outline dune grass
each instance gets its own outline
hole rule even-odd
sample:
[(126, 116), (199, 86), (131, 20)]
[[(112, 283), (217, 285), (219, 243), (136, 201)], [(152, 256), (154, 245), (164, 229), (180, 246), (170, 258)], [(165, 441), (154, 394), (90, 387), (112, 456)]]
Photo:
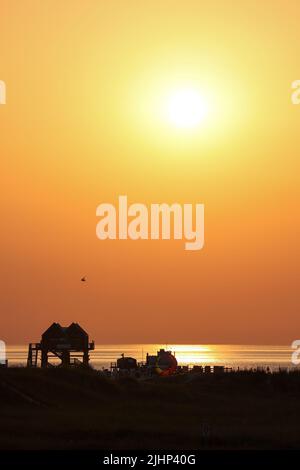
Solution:
[(191, 374), (144, 381), (127, 378), (111, 380), (92, 370), (81, 370), (8, 368), (0, 370), (0, 449), (199, 449), (300, 449), (300, 372), (268, 374), (263, 372), (234, 372), (218, 375)]

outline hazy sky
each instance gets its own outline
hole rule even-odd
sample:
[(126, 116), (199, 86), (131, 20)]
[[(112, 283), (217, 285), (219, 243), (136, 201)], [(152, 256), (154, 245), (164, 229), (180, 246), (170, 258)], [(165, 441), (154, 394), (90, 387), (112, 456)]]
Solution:
[[(289, 343), (299, 337), (299, 204), (300, 106), (291, 105), (291, 83), (300, 77), (300, 6), (298, 1), (260, 1), (134, 0), (51, 0), (0, 0), (0, 77), (7, 85), (7, 104), (0, 107), (1, 205), (0, 338), (12, 344), (38, 340), (42, 331), (55, 320), (65, 325), (77, 320), (97, 342)], [(101, 241), (96, 238), (96, 207), (102, 202), (116, 203), (120, 194), (128, 195), (129, 202), (205, 203), (205, 248), (199, 252), (184, 251), (182, 241)], [(164, 116), (164, 103), (169, 92), (183, 86), (199, 89), (209, 103), (211, 115), (196, 128), (188, 131), (173, 127)], [(83, 274), (87, 276), (88, 283), (79, 282)]]

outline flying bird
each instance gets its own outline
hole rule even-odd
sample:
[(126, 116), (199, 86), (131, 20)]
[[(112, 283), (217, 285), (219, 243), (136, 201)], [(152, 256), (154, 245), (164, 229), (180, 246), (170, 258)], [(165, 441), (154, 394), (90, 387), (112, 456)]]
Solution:
[(86, 282), (87, 281), (87, 277), (85, 276), (81, 278), (81, 282)]

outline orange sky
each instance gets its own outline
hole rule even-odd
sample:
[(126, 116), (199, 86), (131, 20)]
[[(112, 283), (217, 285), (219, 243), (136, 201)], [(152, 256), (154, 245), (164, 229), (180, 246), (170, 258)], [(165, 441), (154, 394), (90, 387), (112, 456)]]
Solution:
[[(95, 1), (91, 0), (21, 1), (2, 0), (0, 10), (0, 77), (7, 85), (7, 105), (0, 106), (1, 204), (0, 338), (11, 344), (39, 340), (40, 334), (52, 321), (81, 323), (98, 343), (113, 342), (288, 343), (299, 337), (299, 196), (300, 106), (291, 105), (291, 83), (300, 77), (300, 7), (298, 1), (243, 1), (153, 0), (149, 2), (134, 0)], [(197, 253), (184, 251), (182, 241), (101, 241), (96, 238), (96, 206), (102, 202), (116, 203), (119, 194), (126, 194), (130, 202), (205, 203), (205, 248)], [(160, 119), (158, 110), (167, 90), (186, 82), (195, 84), (215, 101), (211, 121), (190, 132), (173, 129)], [(82, 275), (88, 276), (88, 284), (79, 283)]]

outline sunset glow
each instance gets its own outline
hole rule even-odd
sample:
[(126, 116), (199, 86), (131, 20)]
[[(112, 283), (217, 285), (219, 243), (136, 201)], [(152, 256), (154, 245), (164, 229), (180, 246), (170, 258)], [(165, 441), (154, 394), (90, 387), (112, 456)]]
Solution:
[(168, 117), (171, 123), (180, 128), (192, 128), (198, 126), (207, 115), (208, 111), (208, 105), (204, 99), (196, 89), (182, 88), (169, 94), (167, 106)]
[[(8, 343), (31, 342), (55, 320), (67, 325), (74, 321), (82, 324), (98, 343), (231, 343), (288, 344), (297, 330), (299, 253), (299, 134), (300, 108), (291, 103), (292, 82), (299, 79), (295, 58), (300, 57), (299, 4), (278, 2), (271, 6), (261, 2), (182, 2), (123, 2), (88, 1), (38, 2), (4, 0), (1, 4), (0, 27), (1, 80), (5, 83), (6, 104), (0, 106), (2, 168), (1, 173), (2, 255), (1, 308), (3, 312), (2, 339)], [(205, 204), (205, 243), (202, 250), (189, 251), (184, 249), (183, 241), (174, 239), (99, 240), (96, 235), (96, 208), (103, 202), (118, 207), (118, 195), (127, 195), (130, 204)], [(84, 275), (87, 283), (79, 282)]]

